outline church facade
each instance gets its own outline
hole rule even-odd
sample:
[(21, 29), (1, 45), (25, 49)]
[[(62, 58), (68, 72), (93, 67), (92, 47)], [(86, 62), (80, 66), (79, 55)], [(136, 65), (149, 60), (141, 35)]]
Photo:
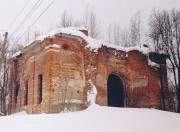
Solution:
[(67, 28), (54, 33), (39, 40), (36, 40), (26, 47), (18, 54), (11, 59), (10, 79), (9, 88), (9, 98), (8, 111), (10, 114), (25, 110), (28, 114), (45, 113), (58, 113), (66, 109), (72, 111), (81, 110), (87, 108), (90, 104), (87, 99), (87, 93), (92, 87), (92, 82), (97, 91), (96, 102), (97, 104), (105, 106), (122, 107), (149, 108), (163, 109), (165, 106), (168, 110), (168, 93), (166, 63), (166, 55), (153, 52), (144, 53), (144, 50), (148, 49), (148, 47), (134, 48), (118, 48), (117, 46), (101, 45), (97, 48), (90, 47), (91, 43), (96, 46), (93, 42), (97, 40), (92, 41), (88, 34), (87, 30), (83, 29), (73, 29)]

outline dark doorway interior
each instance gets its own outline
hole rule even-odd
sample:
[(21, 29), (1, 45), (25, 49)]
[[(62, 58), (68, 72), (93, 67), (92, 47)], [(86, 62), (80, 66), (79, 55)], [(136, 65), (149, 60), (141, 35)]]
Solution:
[(120, 77), (114, 74), (111, 74), (108, 79), (107, 86), (108, 84), (108, 106), (119, 107), (124, 107), (124, 91), (123, 84), (120, 78), (118, 78)]

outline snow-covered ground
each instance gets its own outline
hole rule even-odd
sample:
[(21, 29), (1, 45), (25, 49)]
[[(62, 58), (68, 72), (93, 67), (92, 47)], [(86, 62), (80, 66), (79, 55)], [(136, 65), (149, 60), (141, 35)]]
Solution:
[(27, 115), (23, 112), (13, 115), (4, 117), (0, 117), (0, 132), (180, 132), (180, 114), (151, 109), (126, 108), (116, 108), (110, 107), (100, 106), (93, 104), (87, 109), (83, 111), (67, 113), (59, 114), (47, 114), (31, 115)]

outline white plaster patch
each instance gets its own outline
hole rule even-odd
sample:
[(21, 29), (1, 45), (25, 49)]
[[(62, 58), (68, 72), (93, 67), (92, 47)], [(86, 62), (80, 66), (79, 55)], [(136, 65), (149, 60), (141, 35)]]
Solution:
[(57, 49), (49, 49), (45, 52), (51, 52), (49, 51), (58, 52), (60, 51)]
[(45, 47), (45, 49), (54, 48), (60, 49), (62, 47), (60, 45), (56, 44), (51, 44), (53, 45), (49, 45)]

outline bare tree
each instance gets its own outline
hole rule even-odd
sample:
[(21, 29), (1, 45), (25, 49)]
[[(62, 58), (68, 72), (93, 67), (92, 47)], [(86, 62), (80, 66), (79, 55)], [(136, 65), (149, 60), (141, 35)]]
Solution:
[(83, 27), (84, 25), (87, 29), (89, 26), (89, 14), (90, 10), (89, 12), (89, 6), (87, 6), (85, 10), (82, 22), (83, 22)]
[(10, 69), (9, 65), (9, 61), (14, 53), (18, 50), (22, 48), (22, 44), (21, 46), (19, 42), (18, 43), (19, 39), (18, 38), (16, 39), (8, 39), (8, 33), (5, 33), (3, 40), (4, 41), (0, 41), (0, 72), (1, 77), (0, 80), (0, 111), (1, 115), (7, 115), (8, 94), (9, 90), (8, 88), (9, 80), (9, 67)]
[(130, 39), (129, 30), (125, 29), (122, 31), (121, 32), (121, 45), (125, 47), (130, 47), (131, 46), (130, 42), (131, 44)]
[(24, 39), (25, 43), (29, 43), (31, 38), (31, 36), (30, 31), (28, 31), (25, 36), (24, 38), (25, 40)]
[(135, 46), (140, 45), (141, 47), (141, 17), (140, 12), (138, 12), (135, 14), (136, 15), (132, 17), (130, 25), (130, 32), (131, 46)]
[(107, 33), (108, 39), (108, 43), (112, 43), (112, 25), (113, 24), (109, 23)]
[(107, 30), (107, 38), (108, 42), (119, 46), (129, 47), (130, 45), (130, 35), (129, 30), (125, 28), (122, 30), (121, 30), (120, 26), (115, 23), (111, 24), (110, 22)]
[(120, 44), (120, 32), (121, 34), (120, 30), (120, 26), (116, 24), (114, 24), (113, 28), (114, 26), (113, 32), (113, 36), (114, 44), (119, 46)]
[(7, 84), (8, 78), (8, 69), (6, 55), (7, 57), (7, 39), (8, 33), (6, 32), (4, 36), (4, 40), (1, 44), (0, 62), (0, 72), (1, 76), (0, 83), (0, 109), (2, 114), (5, 115), (7, 114), (6, 103), (6, 98), (8, 94), (7, 93), (8, 89), (7, 91), (8, 82)]
[(7, 45), (7, 39), (8, 33), (6, 32), (4, 36), (4, 40), (1, 45), (1, 52), (0, 57), (1, 55), (0, 64), (0, 71), (1, 71), (3, 63), (5, 62), (5, 59), (6, 55), (5, 57)]
[(95, 11), (93, 9), (89, 9), (88, 5), (87, 7), (84, 15), (84, 17), (82, 21), (83, 26), (88, 29), (90, 37), (94, 38), (98, 38), (100, 37), (100, 33), (99, 24)]
[(98, 28), (98, 24), (96, 16), (94, 11), (92, 10), (90, 13), (90, 19), (89, 17), (90, 21), (89, 24), (90, 32), (90, 36), (93, 38), (98, 38), (99, 34)]
[(32, 38), (36, 39), (38, 36), (42, 35), (42, 32), (38, 31), (34, 31), (34, 35), (33, 33), (34, 37)]
[(74, 20), (71, 14), (68, 14), (66, 10), (65, 9), (62, 15), (59, 27), (68, 27), (73, 26), (74, 22)]
[(168, 59), (169, 61), (168, 65), (170, 69), (172, 69), (174, 83), (174, 87), (176, 92), (178, 103), (178, 105), (177, 112), (180, 113), (180, 85), (179, 87), (180, 81), (180, 10), (177, 10), (173, 9), (170, 11), (165, 10), (161, 11), (154, 9), (152, 12), (149, 22), (149, 33), (148, 35), (154, 44), (155, 46), (155, 50), (158, 52), (162, 52), (162, 51), (170, 55)]
[(83, 24), (82, 23), (79, 19), (75, 20), (74, 24), (73, 25), (73, 26), (78, 27), (79, 27)]
[(72, 15), (67, 13), (66, 9), (63, 13), (59, 24), (56, 25), (56, 27), (70, 27), (75, 26), (77, 27), (82, 26), (86, 28), (89, 32), (89, 36), (93, 38), (100, 38), (101, 36), (100, 32), (99, 23), (97, 18), (96, 13), (94, 10), (89, 8), (89, 7), (88, 5), (84, 12), (83, 18), (81, 19), (74, 19)]

